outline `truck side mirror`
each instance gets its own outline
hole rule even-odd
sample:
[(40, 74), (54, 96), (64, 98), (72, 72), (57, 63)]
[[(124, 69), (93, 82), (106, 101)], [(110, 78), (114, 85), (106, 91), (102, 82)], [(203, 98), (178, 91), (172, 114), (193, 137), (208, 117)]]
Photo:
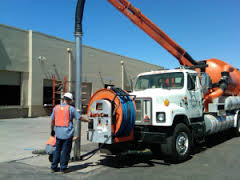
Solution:
[(206, 73), (201, 73), (201, 79), (200, 77), (201, 83), (201, 84), (203, 91), (204, 94), (208, 92), (208, 89), (212, 88), (212, 82), (208, 74)]
[(188, 74), (187, 88), (189, 90), (195, 90), (195, 83), (193, 77), (192, 77)]

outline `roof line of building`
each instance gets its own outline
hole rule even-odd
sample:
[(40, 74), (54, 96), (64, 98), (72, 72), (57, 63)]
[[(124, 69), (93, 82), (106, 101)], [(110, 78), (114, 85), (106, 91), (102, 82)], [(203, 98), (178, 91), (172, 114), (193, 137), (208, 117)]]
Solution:
[[(164, 67), (158, 65), (149, 63), (142, 60), (136, 59), (122, 55), (111, 52), (105, 50), (92, 47), (87, 45), (83, 45), (84, 47), (96, 50), (102, 52), (108, 53), (109, 54), (116, 55), (123, 58), (127, 58), (132, 60), (135, 61), (139, 61), (146, 64), (152, 65), (162, 68)], [(74, 45), (75, 43), (72, 41), (61, 38), (51, 35), (50, 35), (40, 32), (32, 30), (34, 34), (35, 33), (36, 33), (47, 37), (53, 39), (64, 41), (70, 43)], [(26, 32), (30, 31), (29, 30), (25, 30), (20, 28), (17, 28), (12, 26), (1, 24), (0, 25), (1, 26), (2, 26), (16, 30)]]
[[(123, 58), (127, 58), (132, 60), (135, 61), (140, 61), (146, 64), (154, 65), (159, 67), (162, 68), (161, 66), (149, 63), (142, 60), (137, 59), (133, 59), (133, 58), (118, 54), (111, 52), (101, 49), (93, 47), (86, 45), (83, 44), (84, 47), (96, 50), (102, 52), (109, 54), (116, 55)], [(54, 36), (50, 35), (35, 31), (33, 31), (33, 33), (37, 33), (45, 36), (51, 38), (64, 41), (70, 43), (72, 43), (74, 45), (75, 43), (73, 41), (67, 40)]]
[(18, 28), (11, 26), (3, 24), (0, 23), (0, 26), (4, 26), (2, 27), (13, 29), (19, 31), (26, 32), (27, 33), (29, 31), (19, 28)]
[(42, 35), (52, 39), (60, 40), (63, 41), (74, 44), (74, 42), (69, 40), (68, 40), (58, 37), (51, 35), (50, 35), (40, 32), (32, 30), (33, 32), (34, 33)]
[(152, 65), (162, 68), (164, 67), (158, 65), (149, 63), (142, 60), (136, 59), (126, 56), (118, 54), (111, 52), (105, 50), (92, 47), (87, 45), (82, 45), (85, 47), (96, 50), (102, 52), (108, 53), (109, 54), (116, 55), (123, 58), (127, 58), (132, 60), (135, 61), (139, 61), (143, 63)]

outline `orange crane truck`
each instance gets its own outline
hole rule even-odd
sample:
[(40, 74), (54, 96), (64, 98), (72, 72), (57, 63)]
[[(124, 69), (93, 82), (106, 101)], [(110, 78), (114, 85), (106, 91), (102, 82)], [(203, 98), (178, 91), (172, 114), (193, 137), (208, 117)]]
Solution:
[(195, 142), (200, 143), (205, 141), (206, 136), (226, 130), (231, 128), (239, 137), (240, 133), (240, 116), (239, 112), (240, 108), (240, 73), (237, 69), (223, 61), (214, 58), (206, 60), (196, 61), (181, 47), (136, 8), (126, 0), (107, 0), (109, 2), (160, 45), (164, 48), (178, 60), (181, 66), (177, 69), (146, 72), (142, 73), (137, 76), (136, 84), (134, 90), (130, 94), (119, 88), (101, 89), (93, 94), (90, 100), (87, 113), (92, 123), (89, 123), (88, 140), (94, 142), (101, 144), (112, 153), (116, 154), (130, 149), (143, 148), (150, 148), (153, 154), (157, 155), (161, 154), (168, 157), (175, 162), (180, 162), (185, 160), (189, 157), (190, 151)]

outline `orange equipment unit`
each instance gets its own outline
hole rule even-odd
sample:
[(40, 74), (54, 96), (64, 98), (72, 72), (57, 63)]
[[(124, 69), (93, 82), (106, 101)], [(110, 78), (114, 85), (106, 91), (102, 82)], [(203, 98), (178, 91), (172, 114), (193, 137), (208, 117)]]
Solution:
[(220, 83), (224, 72), (230, 75), (226, 75), (230, 78), (227, 79), (227, 86), (224, 92), (220, 90), (219, 87), (213, 89), (214, 91), (205, 97), (208, 99), (213, 99), (220, 96), (225, 95), (225, 96), (240, 95), (240, 73), (237, 69), (230, 65), (218, 59), (208, 59), (210, 60), (206, 60), (206, 64), (208, 65), (205, 70), (208, 75), (209, 75), (211, 79), (213, 84)]
[[(87, 114), (90, 119), (93, 119), (97, 117), (98, 120), (94, 121), (99, 121), (98, 125), (95, 124), (96, 127), (92, 127), (89, 129), (93, 129), (97, 131), (98, 127), (96, 126), (102, 126), (106, 125), (111, 124), (111, 133), (113, 138), (113, 142), (121, 142), (126, 141), (133, 140), (133, 127), (135, 123), (135, 113), (136, 115), (135, 107), (135, 103), (127, 92), (122, 90), (119, 88), (113, 88), (109, 89), (101, 89), (94, 93), (89, 102), (88, 111), (87, 109)], [(111, 107), (112, 111), (111, 113), (107, 113), (102, 109), (104, 109), (102, 104), (98, 103), (92, 107), (93, 103), (98, 101), (99, 100), (105, 100), (111, 103), (112, 109)], [(111, 122), (108, 121), (103, 123), (103, 125), (100, 125), (104, 118), (109, 118)], [(101, 137), (101, 134), (97, 135)]]

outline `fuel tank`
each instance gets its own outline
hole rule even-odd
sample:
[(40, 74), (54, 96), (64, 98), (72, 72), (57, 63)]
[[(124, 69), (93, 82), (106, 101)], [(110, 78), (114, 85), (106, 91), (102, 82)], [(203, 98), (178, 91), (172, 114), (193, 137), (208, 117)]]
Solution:
[[(231, 95), (232, 96), (240, 95), (240, 73), (237, 69), (225, 62), (221, 60), (217, 59), (209, 59), (205, 61), (208, 66), (205, 70), (208, 75), (209, 75), (211, 79), (213, 84), (219, 82), (222, 76), (221, 73), (224, 72), (229, 72), (230, 77), (227, 88), (223, 93), (222, 95), (229, 96)], [(213, 89), (215, 90), (219, 87), (215, 88)]]
[(208, 135), (215, 134), (215, 133), (223, 131), (232, 127), (233, 127), (234, 123), (234, 115), (219, 116), (215, 116), (210, 114), (206, 114), (204, 117), (204, 120), (206, 128), (205, 133)]

